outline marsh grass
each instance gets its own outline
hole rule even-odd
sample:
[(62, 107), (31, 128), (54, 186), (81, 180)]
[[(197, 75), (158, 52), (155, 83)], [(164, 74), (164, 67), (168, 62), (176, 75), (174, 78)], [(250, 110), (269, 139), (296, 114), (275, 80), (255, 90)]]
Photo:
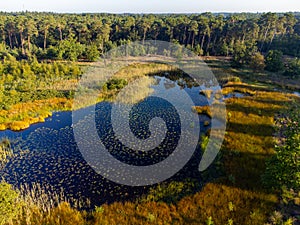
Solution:
[[(123, 88), (110, 88), (108, 87), (111, 81), (123, 81), (127, 83), (130, 88), (125, 88), (118, 100), (122, 98), (123, 103), (135, 103), (150, 95), (154, 91), (148, 87), (155, 82), (152, 76), (172, 71), (177, 72), (178, 70), (173, 66), (167, 64), (150, 62), (142, 60), (137, 63), (134, 59), (126, 61), (119, 60), (116, 67), (107, 63), (107, 65), (97, 64), (87, 72), (86, 77), (81, 82), (77, 88), (77, 92), (75, 100), (73, 103), (73, 109), (77, 109), (95, 104), (102, 101), (114, 101)], [(103, 74), (99, 75), (96, 71), (98, 66), (102, 68)]]
[(52, 98), (44, 100), (38, 100), (31, 102), (23, 103), (19, 103), (13, 106), (8, 110), (0, 110), (0, 119), (1, 123), (0, 126), (0, 130), (10, 129), (16, 131), (22, 130), (28, 128), (31, 124), (40, 122), (44, 122), (45, 118), (51, 116), (53, 111), (59, 110), (62, 111), (66, 110), (70, 110), (72, 102), (66, 98)]
[(209, 116), (207, 117), (212, 118), (225, 122), (226, 120), (226, 115), (224, 115), (224, 103), (218, 102), (214, 102), (214, 103), (210, 105), (200, 106), (194, 106), (192, 107), (192, 111), (199, 114), (203, 114)]
[(135, 104), (141, 101), (153, 93), (154, 91), (150, 86), (155, 83), (155, 79), (151, 77), (145, 76), (130, 83), (130, 85), (126, 87), (119, 93), (117, 97), (116, 102), (126, 104)]
[[(4, 222), (0, 220), (0, 224), (12, 224), (16, 225), (27, 224), (76, 224), (84, 224), (85, 211), (79, 211), (75, 208), (85, 207), (90, 201), (70, 200), (64, 197), (63, 191), (58, 192), (56, 191), (45, 191), (44, 187), (38, 184), (27, 185), (21, 186), (18, 190), (14, 190), (12, 186), (2, 181), (0, 184), (0, 196), (4, 194), (5, 201), (0, 204), (5, 209), (0, 211), (0, 219), (5, 217)], [(7, 214), (9, 209), (10, 215)], [(15, 204), (12, 207), (11, 203)]]
[(0, 171), (5, 165), (14, 155), (13, 151), (11, 147), (10, 141), (6, 138), (4, 138), (4, 139), (0, 141)]

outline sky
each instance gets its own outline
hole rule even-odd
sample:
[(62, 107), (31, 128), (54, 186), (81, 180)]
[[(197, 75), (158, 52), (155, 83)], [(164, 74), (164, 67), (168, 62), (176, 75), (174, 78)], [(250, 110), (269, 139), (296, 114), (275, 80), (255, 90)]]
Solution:
[(0, 0), (0, 11), (16, 12), (17, 11), (36, 11), (59, 12), (75, 13), (90, 12), (124, 13), (190, 13), (213, 12), (280, 12), (300, 11), (300, 0), (252, 0), (248, 1), (242, 0), (51, 0), (47, 1), (43, 0)]

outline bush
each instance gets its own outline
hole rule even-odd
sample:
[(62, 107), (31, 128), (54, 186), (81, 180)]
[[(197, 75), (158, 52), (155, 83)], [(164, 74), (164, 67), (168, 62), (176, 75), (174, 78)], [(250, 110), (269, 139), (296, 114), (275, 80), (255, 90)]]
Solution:
[(59, 54), (59, 52), (57, 48), (58, 47), (50, 46), (47, 50), (47, 51), (46, 55), (47, 59), (57, 59)]
[(300, 154), (300, 135), (294, 135), (288, 138), (286, 145), (282, 146), (276, 148), (276, 154), (268, 160), (267, 165), (266, 173), (263, 177), (266, 185), (275, 189), (278, 189), (285, 186), (289, 188), (292, 188), (296, 190), (300, 190), (300, 162), (299, 158)]
[(124, 79), (112, 79), (108, 81), (107, 84), (107, 89), (109, 90), (113, 90), (117, 89), (118, 90), (123, 88), (129, 83)]

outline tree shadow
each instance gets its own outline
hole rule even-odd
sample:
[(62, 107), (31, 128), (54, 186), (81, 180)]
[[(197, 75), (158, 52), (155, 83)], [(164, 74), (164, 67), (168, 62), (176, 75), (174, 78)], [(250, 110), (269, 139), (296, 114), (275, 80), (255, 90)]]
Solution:
[(263, 187), (262, 179), (261, 175), (265, 172), (265, 163), (267, 158), (270, 157), (270, 154), (264, 153), (255, 153), (243, 152), (237, 151), (225, 150), (224, 155), (224, 166), (226, 177), (218, 181), (225, 185), (235, 187), (246, 190), (253, 191), (257, 191), (262, 192), (268, 194), (268, 190)]
[[(270, 107), (266, 107), (262, 108), (261, 107), (253, 106), (249, 107), (244, 105), (240, 103), (234, 103), (234, 105), (228, 104), (226, 106), (227, 111), (231, 111), (242, 112), (246, 114), (254, 114), (260, 116), (264, 115), (267, 116), (274, 116), (274, 114), (280, 109), (273, 107), (275, 108)], [(254, 102), (253, 103), (254, 106), (256, 101)], [(278, 108), (278, 105), (277, 106)]]
[(233, 132), (246, 134), (258, 136), (262, 136), (264, 137), (269, 136), (268, 133), (273, 132), (274, 132), (274, 127), (269, 125), (263, 124), (251, 124), (233, 123), (227, 123), (227, 127), (226, 131), (230, 131)]

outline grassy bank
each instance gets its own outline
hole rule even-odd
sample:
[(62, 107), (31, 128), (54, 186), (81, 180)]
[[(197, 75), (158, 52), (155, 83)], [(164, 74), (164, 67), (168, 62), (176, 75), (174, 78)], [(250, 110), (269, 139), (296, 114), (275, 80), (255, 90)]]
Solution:
[(20, 103), (14, 105), (8, 110), (0, 110), (0, 130), (10, 129), (16, 131), (22, 130), (28, 128), (31, 124), (40, 122), (44, 122), (45, 118), (51, 116), (53, 111), (57, 111), (70, 110), (72, 105), (71, 100), (64, 98), (50, 98), (52, 99), (40, 100), (36, 100), (32, 102)]

